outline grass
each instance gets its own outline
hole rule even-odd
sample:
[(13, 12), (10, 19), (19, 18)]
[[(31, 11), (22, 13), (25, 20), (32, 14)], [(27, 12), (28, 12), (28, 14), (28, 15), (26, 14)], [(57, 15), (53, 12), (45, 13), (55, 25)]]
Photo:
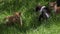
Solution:
[[(3, 1), (5, 0), (0, 0), (0, 34), (60, 34), (60, 15), (55, 16), (53, 13), (51, 16), (52, 17), (47, 20), (49, 21), (42, 21), (42, 24), (40, 24), (40, 22), (38, 20), (38, 15), (39, 17), (38, 11), (37, 13), (34, 9), (37, 3), (41, 3), (43, 5), (47, 5), (48, 3), (48, 1), (40, 0), (22, 0), (24, 1), (20, 0), (9, 0)], [(18, 11), (22, 12), (23, 26), (22, 28), (18, 27), (18, 25), (15, 25), (9, 26), (3, 25), (6, 23), (2, 20), (7, 16), (12, 15), (14, 11)], [(58, 16), (58, 17), (57, 18), (57, 16)]]

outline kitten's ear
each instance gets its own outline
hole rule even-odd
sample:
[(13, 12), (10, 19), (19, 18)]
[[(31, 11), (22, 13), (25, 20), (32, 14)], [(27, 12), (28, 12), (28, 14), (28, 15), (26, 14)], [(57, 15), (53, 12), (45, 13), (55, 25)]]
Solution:
[(42, 6), (36, 6), (36, 11), (39, 11), (40, 10)]

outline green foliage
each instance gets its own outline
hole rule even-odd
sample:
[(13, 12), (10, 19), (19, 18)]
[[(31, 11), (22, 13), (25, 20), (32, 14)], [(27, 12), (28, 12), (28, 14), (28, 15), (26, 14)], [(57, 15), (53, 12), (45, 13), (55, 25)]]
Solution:
[[(45, 5), (48, 6), (48, 2), (52, 1), (56, 1), (54, 0), (0, 0), (0, 34), (59, 34), (60, 32), (60, 15), (57, 15), (56, 17), (56, 15), (52, 13), (52, 16), (47, 20), (49, 21), (44, 20), (44, 22), (43, 20), (41, 25), (40, 22), (38, 20), (39, 13), (35, 11), (35, 7), (39, 2), (41, 5)], [(22, 17), (23, 23), (23, 27), (21, 28), (17, 25), (16, 24), (11, 26), (6, 26), (4, 21), (2, 20), (7, 16), (9, 16), (13, 14), (13, 12), (14, 12), (17, 11), (22, 12)], [(57, 16), (58, 16), (58, 17), (57, 18)]]

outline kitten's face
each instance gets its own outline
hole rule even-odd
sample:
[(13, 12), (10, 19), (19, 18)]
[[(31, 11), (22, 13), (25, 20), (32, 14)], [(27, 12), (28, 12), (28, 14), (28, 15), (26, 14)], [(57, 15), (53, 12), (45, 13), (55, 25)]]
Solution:
[(49, 5), (50, 9), (54, 9), (57, 5), (56, 2), (49, 2)]
[(49, 2), (49, 6), (52, 7), (54, 7), (56, 4), (56, 2)]

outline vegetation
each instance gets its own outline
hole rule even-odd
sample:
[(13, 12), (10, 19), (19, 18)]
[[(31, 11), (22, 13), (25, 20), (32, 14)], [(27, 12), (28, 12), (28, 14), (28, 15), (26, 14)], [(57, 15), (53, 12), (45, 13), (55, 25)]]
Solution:
[[(50, 0), (4, 0), (0, 0), (0, 34), (60, 34), (60, 15), (57, 15), (57, 16), (53, 13), (52, 12), (50, 19), (49, 17), (48, 21), (44, 20), (44, 22), (43, 20), (41, 25), (40, 22), (38, 20), (38, 15), (39, 17), (38, 11), (37, 13), (34, 9), (37, 4), (37, 3), (41, 3), (41, 5), (47, 5), (48, 7), (48, 2), (50, 2), (50, 1)], [(17, 11), (22, 12), (23, 26), (22, 28), (18, 27), (18, 25), (7, 26), (3, 24), (5, 24), (5, 21), (3, 21), (5, 17), (13, 14), (13, 12), (14, 12)], [(51, 1), (54, 1), (56, 0), (51, 0)]]

